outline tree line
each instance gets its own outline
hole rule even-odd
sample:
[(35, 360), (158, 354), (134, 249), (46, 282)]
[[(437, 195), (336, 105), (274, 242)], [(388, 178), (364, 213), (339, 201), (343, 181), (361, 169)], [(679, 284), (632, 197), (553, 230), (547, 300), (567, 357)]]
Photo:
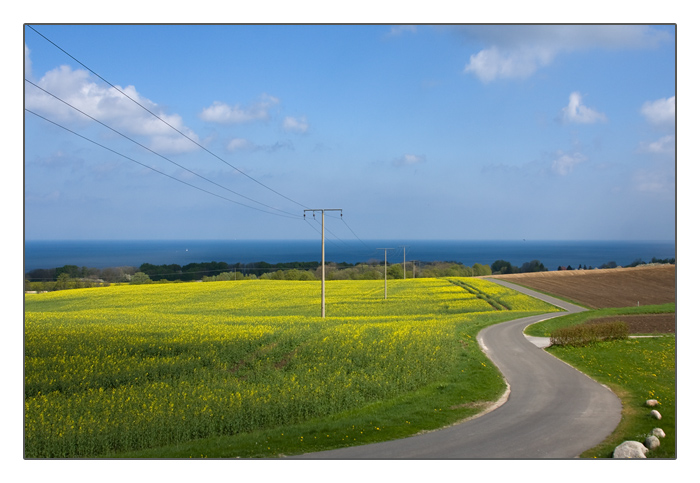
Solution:
[[(47, 291), (105, 286), (115, 283), (128, 283), (133, 284), (202, 281), (217, 281), (262, 279), (285, 280), (321, 280), (321, 264), (317, 262), (286, 262), (273, 264), (266, 262), (240, 263), (213, 262), (193, 263), (182, 266), (175, 264), (157, 264), (145, 263), (138, 267), (113, 267), (101, 269), (82, 267), (71, 265), (49, 269), (35, 269), (25, 273), (25, 291)], [(466, 277), (492, 274), (489, 266), (476, 263), (470, 267), (458, 262), (441, 262), (412, 262), (392, 264), (388, 266), (386, 276), (390, 279), (438, 277)], [(343, 262), (326, 264), (326, 280), (367, 280), (384, 278), (384, 264), (376, 259), (365, 262), (351, 263)]]
[[(36, 269), (25, 273), (25, 291), (48, 291), (105, 286), (115, 283), (128, 283), (133, 284), (202, 281), (217, 281), (261, 279), (284, 280), (321, 280), (321, 264), (317, 262), (287, 262), (271, 264), (264, 261), (232, 264), (212, 261), (181, 266), (177, 264), (156, 264), (145, 263), (138, 267), (125, 266), (100, 269), (67, 265), (51, 269)], [(386, 275), (387, 279), (485, 276), (493, 274), (504, 274), (538, 272), (549, 270), (538, 260), (527, 261), (519, 267), (505, 260), (496, 260), (490, 266), (476, 263), (469, 267), (459, 262), (447, 261), (395, 263), (387, 266)], [(354, 263), (326, 263), (326, 280), (377, 280), (385, 278), (384, 263), (377, 260)], [(616, 268), (618, 264), (612, 261), (597, 267), (579, 265), (577, 269)], [(675, 264), (675, 258), (658, 259), (654, 257), (649, 263), (660, 264)], [(643, 260), (637, 259), (626, 267), (631, 267), (646, 264)], [(570, 264), (566, 267), (560, 266), (557, 270), (575, 270)]]
[[(533, 260), (529, 262), (525, 262), (521, 267), (514, 266), (510, 262), (503, 260), (497, 260), (491, 264), (491, 268), (492, 274), (508, 274), (549, 271), (539, 260)], [(577, 269), (570, 265), (557, 267), (557, 271), (568, 270), (583, 270), (602, 269), (622, 267), (622, 265), (618, 265), (614, 260), (603, 264), (597, 267), (579, 264)], [(669, 258), (659, 259), (653, 256), (649, 264), (675, 264), (675, 258)], [(633, 267), (648, 264), (642, 260), (638, 258), (628, 265), (624, 265), (625, 268)]]

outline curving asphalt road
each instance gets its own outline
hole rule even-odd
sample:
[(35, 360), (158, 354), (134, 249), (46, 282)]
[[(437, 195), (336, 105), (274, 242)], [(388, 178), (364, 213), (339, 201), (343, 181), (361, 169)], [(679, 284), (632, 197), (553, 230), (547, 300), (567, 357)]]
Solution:
[[(621, 418), (621, 403), (613, 392), (544, 351), (524, 336), (523, 331), (526, 326), (563, 313), (534, 316), (490, 326), (479, 333), (478, 338), (484, 351), (502, 372), (509, 386), (505, 396), (495, 407), (478, 417), (453, 426), (403, 439), (302, 455), (296, 458), (329, 459), (485, 459), (496, 458), (519, 459), (552, 458), (574, 458), (584, 451), (598, 444), (614, 430)], [(506, 286), (561, 307), (570, 313), (586, 310), (575, 305), (496, 279), (488, 280)]]

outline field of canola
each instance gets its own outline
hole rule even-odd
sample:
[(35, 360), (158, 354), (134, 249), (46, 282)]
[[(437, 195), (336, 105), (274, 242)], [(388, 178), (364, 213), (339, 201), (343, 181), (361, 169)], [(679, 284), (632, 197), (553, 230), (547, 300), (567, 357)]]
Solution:
[(358, 407), (408, 392), (438, 380), (454, 362), (460, 349), (455, 327), (484, 313), (499, 310), (546, 312), (553, 307), (478, 278), (418, 279), (389, 281), (389, 299), (384, 301), (382, 281), (329, 281), (326, 285), (326, 319), (320, 318), (320, 283), (270, 280), (126, 286), (73, 290), (25, 296), (25, 458), (109, 457), (124, 451), (161, 446), (200, 438), (281, 426)]

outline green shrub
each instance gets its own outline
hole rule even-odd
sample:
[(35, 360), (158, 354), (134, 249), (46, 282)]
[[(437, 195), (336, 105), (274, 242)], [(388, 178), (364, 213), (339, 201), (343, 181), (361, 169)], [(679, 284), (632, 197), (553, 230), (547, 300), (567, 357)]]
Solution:
[(552, 345), (560, 345), (583, 346), (596, 342), (606, 340), (625, 339), (629, 334), (629, 328), (627, 324), (621, 321), (608, 322), (593, 324), (583, 324), (557, 329), (552, 332), (551, 339)]

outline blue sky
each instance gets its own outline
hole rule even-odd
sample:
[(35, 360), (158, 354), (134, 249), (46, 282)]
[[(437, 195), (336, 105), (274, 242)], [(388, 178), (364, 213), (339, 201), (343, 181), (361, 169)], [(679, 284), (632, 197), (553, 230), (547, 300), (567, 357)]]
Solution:
[[(676, 227), (676, 27), (671, 25), (160, 25), (33, 25), (24, 30), (25, 84), (24, 163), (24, 227), (26, 239), (253, 239), (318, 238), (317, 224), (303, 220), (304, 208), (342, 208), (345, 224), (328, 212), (326, 226), (342, 239), (569, 239), (674, 240)], [(50, 96), (47, 91), (113, 129), (108, 129)], [(147, 108), (150, 113), (104, 82), (87, 67)], [(100, 145), (35, 116), (34, 112)]]

